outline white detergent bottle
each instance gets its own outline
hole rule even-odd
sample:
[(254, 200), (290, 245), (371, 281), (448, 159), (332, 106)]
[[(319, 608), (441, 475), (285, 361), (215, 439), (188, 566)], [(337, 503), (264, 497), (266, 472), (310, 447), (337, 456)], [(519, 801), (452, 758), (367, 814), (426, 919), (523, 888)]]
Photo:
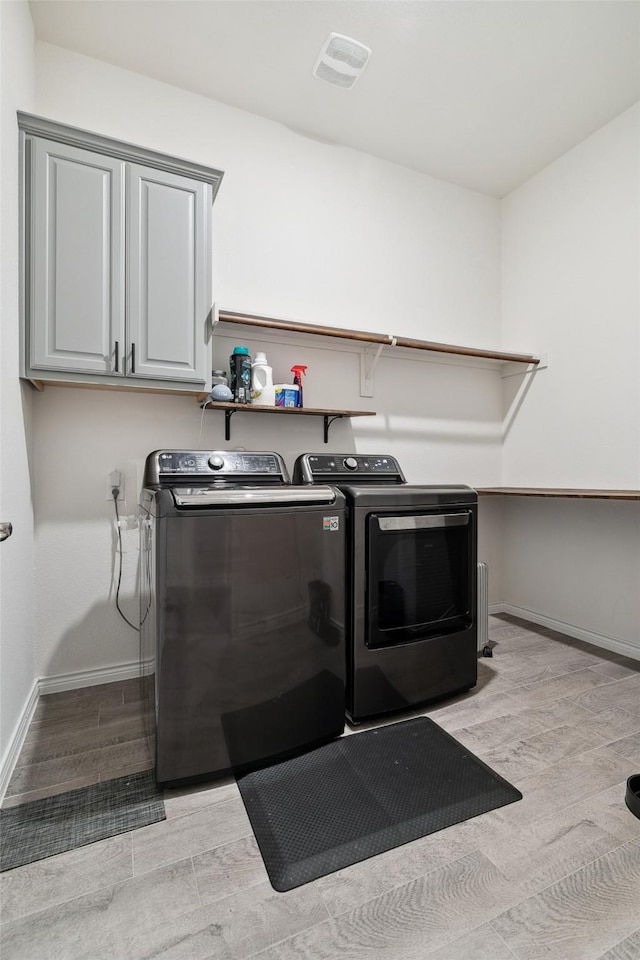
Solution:
[(251, 402), (256, 405), (275, 406), (275, 390), (273, 382), (272, 368), (268, 365), (266, 355), (261, 352), (257, 352), (251, 368)]

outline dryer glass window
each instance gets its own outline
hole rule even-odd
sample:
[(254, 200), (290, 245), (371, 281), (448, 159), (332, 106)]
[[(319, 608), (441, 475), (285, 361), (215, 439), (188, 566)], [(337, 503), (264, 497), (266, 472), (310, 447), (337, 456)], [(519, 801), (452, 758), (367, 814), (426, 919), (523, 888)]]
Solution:
[(368, 520), (367, 609), (366, 643), (371, 647), (390, 646), (453, 632), (472, 624), (472, 541), (471, 514), (467, 511), (449, 511), (441, 513), (389, 516), (371, 514)]

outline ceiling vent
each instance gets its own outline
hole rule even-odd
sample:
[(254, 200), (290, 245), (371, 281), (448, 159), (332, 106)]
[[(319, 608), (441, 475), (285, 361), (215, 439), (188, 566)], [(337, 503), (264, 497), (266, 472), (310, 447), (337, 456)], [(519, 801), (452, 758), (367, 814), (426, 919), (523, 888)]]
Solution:
[(353, 86), (367, 63), (372, 52), (370, 48), (352, 38), (336, 33), (330, 33), (321, 50), (313, 70), (313, 74), (320, 79), (331, 84), (347, 89)]

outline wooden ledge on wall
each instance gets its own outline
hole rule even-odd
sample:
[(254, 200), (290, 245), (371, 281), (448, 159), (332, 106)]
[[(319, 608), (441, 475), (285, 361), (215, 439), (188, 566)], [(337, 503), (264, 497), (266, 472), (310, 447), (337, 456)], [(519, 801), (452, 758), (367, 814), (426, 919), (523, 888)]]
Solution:
[(540, 365), (540, 358), (533, 355), (487, 350), (391, 335), (297, 322), (281, 320), (225, 310), (219, 310), (217, 319), (222, 322), (252, 326), (263, 329), (272, 329), (294, 333), (346, 339), (364, 343), (395, 347), (460, 356), (507, 362), (514, 362), (534, 366)]
[(581, 488), (558, 488), (496, 487), (476, 488), (476, 492), (481, 496), (518, 496), (548, 498), (581, 499), (614, 500), (640, 501), (640, 490), (601, 489)]

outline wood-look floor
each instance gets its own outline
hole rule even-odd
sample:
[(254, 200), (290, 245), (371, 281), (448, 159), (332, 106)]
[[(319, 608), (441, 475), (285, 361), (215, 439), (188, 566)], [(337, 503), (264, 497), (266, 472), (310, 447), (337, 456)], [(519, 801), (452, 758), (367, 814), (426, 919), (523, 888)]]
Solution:
[[(479, 685), (468, 694), (436, 704), (424, 711), (523, 792), (524, 800), (421, 839), (281, 895), (270, 887), (235, 781), (166, 792), (167, 820), (0, 875), (2, 918), (0, 953), (4, 960), (382, 960), (638, 960), (640, 956), (640, 822), (624, 805), (625, 780), (640, 769), (640, 664), (507, 616), (490, 618), (494, 658), (479, 660)], [(44, 697), (5, 800), (11, 803), (150, 766), (137, 683), (129, 682)]]
[(153, 766), (148, 733), (148, 719), (143, 710), (144, 699), (141, 680), (133, 679), (123, 682), (98, 685), (44, 696), (40, 699), (2, 804), (4, 808), (147, 769)]

